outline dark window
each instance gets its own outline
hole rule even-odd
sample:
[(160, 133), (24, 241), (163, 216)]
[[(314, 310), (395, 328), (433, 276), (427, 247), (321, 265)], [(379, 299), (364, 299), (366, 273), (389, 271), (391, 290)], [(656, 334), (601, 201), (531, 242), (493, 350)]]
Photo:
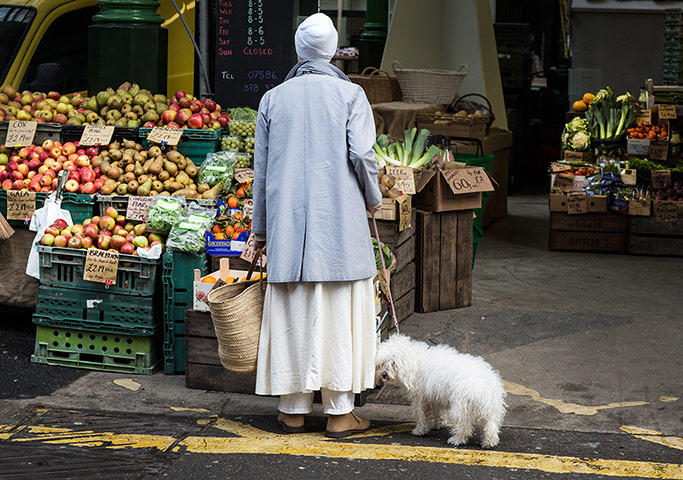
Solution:
[(93, 23), (92, 18), (97, 12), (97, 7), (90, 7), (66, 13), (52, 23), (41, 40), (36, 50), (22, 82), (22, 88), (28, 88), (29, 84), (35, 80), (38, 66), (47, 63), (57, 63), (61, 65), (65, 81), (64, 92), (68, 93), (87, 89), (87, 79), (88, 35), (87, 28)]
[(14, 60), (35, 16), (35, 9), (31, 8), (0, 5), (0, 83), (7, 75), (10, 67)]

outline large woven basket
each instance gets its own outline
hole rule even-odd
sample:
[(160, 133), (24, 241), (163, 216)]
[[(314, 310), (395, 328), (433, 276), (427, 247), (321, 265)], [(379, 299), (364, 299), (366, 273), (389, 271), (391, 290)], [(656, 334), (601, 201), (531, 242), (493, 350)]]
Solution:
[(397, 78), (392, 76), (388, 72), (372, 67), (367, 67), (358, 75), (349, 75), (349, 79), (363, 88), (370, 104), (384, 103), (402, 100), (402, 93)]
[(218, 287), (209, 292), (207, 298), (218, 343), (218, 352), (221, 363), (225, 369), (238, 373), (251, 373), (256, 371), (257, 358), (264, 299), (265, 281), (261, 280), (253, 280), (230, 284)]
[(403, 95), (403, 101), (413, 103), (450, 104), (456, 97), (460, 86), (464, 78), (468, 72), (468, 66), (465, 64), (461, 65), (457, 71), (430, 69), (404, 69), (398, 61), (394, 61), (392, 66), (401, 88)]

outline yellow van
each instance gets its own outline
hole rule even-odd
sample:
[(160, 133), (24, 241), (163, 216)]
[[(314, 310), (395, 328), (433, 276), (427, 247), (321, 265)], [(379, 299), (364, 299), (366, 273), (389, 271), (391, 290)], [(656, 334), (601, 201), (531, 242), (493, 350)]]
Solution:
[[(61, 65), (65, 82), (64, 94), (87, 90), (88, 26), (93, 24), (92, 18), (98, 11), (97, 0), (0, 0), (0, 85), (10, 84), (19, 90), (36, 90), (30, 86), (35, 80), (39, 65), (47, 63), (57, 63)], [(166, 21), (161, 25), (169, 30), (168, 41), (169, 48), (168, 63), (167, 94), (172, 95), (176, 90), (194, 91), (194, 48), (171, 1), (162, 0), (158, 13)], [(194, 34), (195, 0), (178, 0), (177, 4)]]

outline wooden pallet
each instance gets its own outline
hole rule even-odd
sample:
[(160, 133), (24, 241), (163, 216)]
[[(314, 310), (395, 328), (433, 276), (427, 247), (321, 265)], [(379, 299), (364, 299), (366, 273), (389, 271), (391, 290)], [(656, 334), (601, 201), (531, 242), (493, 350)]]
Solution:
[(186, 364), (185, 375), (187, 388), (253, 394), (255, 389), (256, 374), (239, 374), (228, 371), (221, 365), (218, 355), (218, 343), (211, 318), (209, 312), (199, 312), (187, 309), (185, 313), (186, 345)]
[(664, 256), (683, 256), (683, 221), (671, 223), (657, 223), (654, 216), (647, 217), (629, 217), (629, 231), (627, 245), (627, 252), (630, 254)]
[(605, 213), (570, 215), (566, 213), (550, 213), (549, 250), (589, 251), (606, 252), (625, 252), (628, 226), (628, 216), (624, 215)]
[(415, 307), (418, 312), (430, 312), (470, 306), (472, 302), (472, 280), (473, 214), (472, 210), (466, 210), (440, 213), (418, 210), (416, 225), (416, 294)]

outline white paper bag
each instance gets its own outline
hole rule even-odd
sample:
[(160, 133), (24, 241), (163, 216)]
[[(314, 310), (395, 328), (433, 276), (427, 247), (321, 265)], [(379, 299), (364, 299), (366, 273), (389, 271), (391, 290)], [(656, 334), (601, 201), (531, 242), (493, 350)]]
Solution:
[(26, 274), (39, 280), (39, 255), (36, 246), (43, 234), (44, 230), (56, 220), (61, 218), (66, 221), (69, 226), (73, 225), (71, 215), (69, 211), (61, 209), (61, 198), (57, 199), (56, 191), (48, 196), (42, 208), (38, 209), (33, 213), (28, 230), (36, 232), (27, 263)]

